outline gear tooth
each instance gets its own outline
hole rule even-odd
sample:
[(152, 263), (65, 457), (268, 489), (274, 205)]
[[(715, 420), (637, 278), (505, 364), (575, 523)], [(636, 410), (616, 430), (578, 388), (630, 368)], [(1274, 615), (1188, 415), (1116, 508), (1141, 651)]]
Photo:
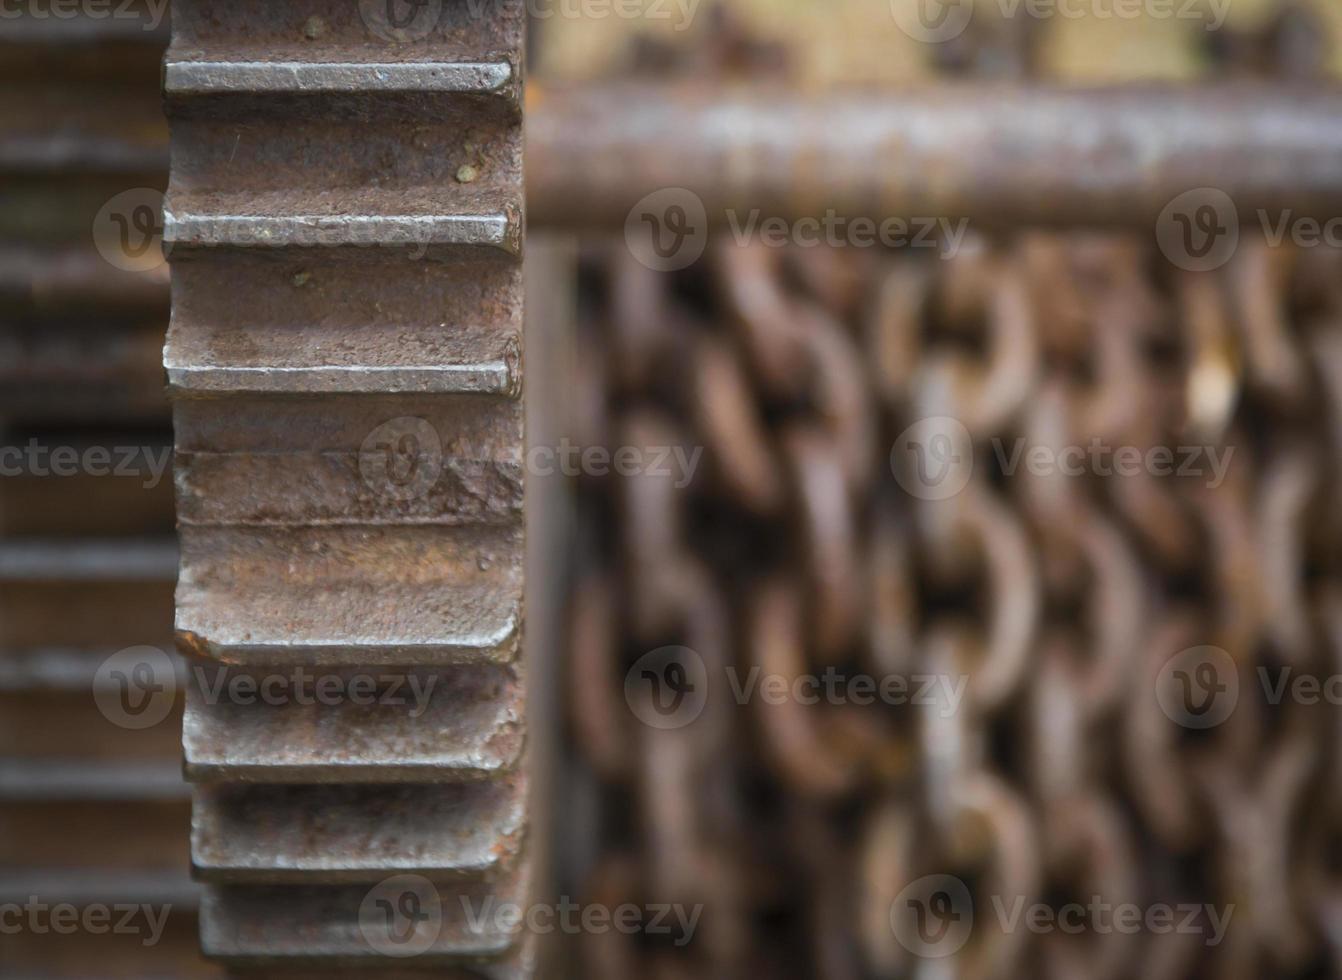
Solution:
[[(465, 668), (444, 670), (418, 669), (409, 675), (416, 686), (393, 696), (404, 704), (307, 703), (271, 706), (240, 705), (209, 695), (217, 680), (208, 670), (203, 679), (188, 685), (183, 732), (185, 770), (190, 781), (202, 784), (236, 782), (259, 784), (396, 783), (466, 783), (500, 777), (519, 767), (523, 748), (523, 684), (506, 668)], [(222, 683), (244, 672), (229, 670)]]
[(194, 799), (192, 854), (196, 877), (207, 882), (246, 884), (375, 884), (392, 874), (415, 874), (445, 884), (498, 881), (518, 861), (524, 837), (525, 779), (511, 779), (417, 785), (267, 785), (221, 784), (197, 788)]

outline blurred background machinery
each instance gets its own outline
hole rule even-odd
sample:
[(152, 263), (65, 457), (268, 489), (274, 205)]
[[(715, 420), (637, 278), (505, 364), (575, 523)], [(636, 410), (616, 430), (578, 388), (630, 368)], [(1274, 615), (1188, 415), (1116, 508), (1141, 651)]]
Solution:
[[(159, 66), (168, 29), (142, 4), (126, 6), (126, 18), (14, 18), (7, 7), (0, 31), (0, 286), (0, 443), (10, 450), (0, 490), (0, 900), (23, 904), (33, 895), (51, 903), (148, 903), (173, 909), (154, 949), (127, 935), (7, 933), (0, 941), (0, 972), (7, 976), (207, 976), (215, 972), (199, 959), (195, 920), (196, 890), (188, 875), (189, 796), (180, 775), (180, 703), (163, 723), (137, 731), (112, 723), (93, 696), (117, 698), (116, 683), (98, 668), (119, 649), (147, 644), (170, 650), (176, 558), (171, 477), (154, 466), (170, 463), (171, 433), (159, 362), (168, 309), (168, 274), (157, 243), (157, 213), (136, 208), (160, 200), (166, 177), (166, 127), (160, 107)], [(52, 475), (85, 456), (91, 449), (108, 475)], [(119, 232), (111, 212), (149, 220)]]
[[(695, 170), (693, 141), (671, 139), (682, 158), (628, 156), (604, 177), (585, 170), (636, 98), (604, 85), (638, 79), (674, 114), (678, 84), (757, 82), (819, 100), (835, 89), (960, 75), (997, 80), (1186, 81), (1200, 76), (1312, 83), (1293, 127), (1260, 111), (1260, 128), (1229, 133), (1251, 149), (1268, 137), (1318, 149), (1317, 188), (1328, 188), (1332, 132), (1315, 132), (1308, 113), (1336, 72), (1341, 12), (1330, 4), (1243, 2), (1222, 30), (1117, 19), (1003, 19), (992, 4), (950, 45), (919, 45), (897, 32), (886, 4), (741, 1), (704, 8), (684, 32), (636, 20), (549, 17), (535, 24), (533, 128), (560, 119), (533, 152), (533, 224), (591, 225), (579, 234), (536, 227), (529, 246), (533, 444), (703, 450), (693, 481), (653, 476), (532, 479), (533, 564), (529, 646), (539, 692), (534, 767), (545, 788), (549, 892), (589, 903), (705, 903), (694, 937), (557, 936), (541, 975), (853, 978), (946, 975), (973, 977), (1305, 977), (1342, 975), (1337, 708), (1249, 699), (1213, 731), (1180, 733), (1149, 694), (1171, 654), (1206, 643), (1228, 652), (1242, 692), (1259, 690), (1259, 669), (1325, 677), (1342, 673), (1342, 519), (1337, 469), (1342, 437), (1342, 335), (1337, 252), (1245, 241), (1224, 269), (1194, 274), (1171, 266), (1148, 233), (1022, 227), (1057, 198), (1013, 199), (948, 258), (915, 249), (739, 246), (721, 232), (688, 270), (655, 272), (633, 258), (618, 227), (638, 191)], [(100, 665), (125, 646), (170, 646), (176, 556), (171, 491), (150, 462), (171, 445), (160, 355), (167, 318), (167, 267), (154, 259), (162, 224), (142, 217), (167, 179), (159, 68), (168, 28), (145, 3), (135, 17), (0, 20), (0, 74), (12, 94), (0, 111), (0, 418), (6, 447), (141, 447), (133, 476), (0, 477), (0, 899), (172, 905), (165, 937), (0, 936), (0, 976), (213, 976), (196, 952), (196, 891), (187, 874), (190, 797), (179, 776), (179, 709), (139, 732), (111, 723), (90, 692), (119, 693)], [(920, 962), (896, 940), (888, 912), (906, 886), (929, 874), (953, 874), (985, 896), (1235, 905), (1233, 926), (1214, 950), (1195, 936), (1070, 938), (981, 928), (954, 959)], [(670, 730), (644, 725), (626, 683), (630, 668), (665, 646), (689, 647), (714, 675), (967, 676), (963, 712), (712, 699), (694, 723)], [(1033, 446), (1195, 447), (1228, 463), (1223, 478), (1007, 475), (999, 450), (1023, 439)], [(970, 443), (932, 442), (975, 464), (964, 490), (948, 502), (919, 498), (890, 450), (927, 415), (960, 419)], [(865, 201), (838, 146), (813, 149), (820, 197), (784, 204), (795, 212)], [(563, 104), (548, 103), (545, 83), (601, 83)], [(1322, 206), (1304, 178), (1297, 205)], [(562, 125), (585, 111), (602, 126)]]

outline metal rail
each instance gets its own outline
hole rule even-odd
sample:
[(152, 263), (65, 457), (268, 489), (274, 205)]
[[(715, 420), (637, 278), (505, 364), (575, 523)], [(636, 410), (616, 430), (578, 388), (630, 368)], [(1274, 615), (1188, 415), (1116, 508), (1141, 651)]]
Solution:
[(1342, 215), (1342, 90), (1256, 84), (1177, 88), (1146, 85), (1091, 89), (969, 84), (905, 90), (803, 94), (768, 88), (732, 89), (695, 85), (620, 84), (530, 91), (528, 121), (528, 196), (532, 226), (620, 227), (635, 204), (652, 191), (682, 187), (701, 197), (711, 223), (752, 209), (789, 218), (823, 215), (828, 208), (851, 217), (961, 216), (985, 224), (1133, 226), (1151, 222), (1176, 195), (1208, 185), (1226, 191), (1245, 219), (1259, 208), (1325, 217)]

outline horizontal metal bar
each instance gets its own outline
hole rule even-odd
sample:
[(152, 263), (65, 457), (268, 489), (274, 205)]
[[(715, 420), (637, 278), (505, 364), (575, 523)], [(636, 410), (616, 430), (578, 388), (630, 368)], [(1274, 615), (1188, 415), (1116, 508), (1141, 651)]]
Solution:
[(511, 249), (513, 220), (506, 214), (463, 215), (235, 215), (176, 213), (164, 211), (164, 241), (170, 244), (188, 244), (245, 247), (293, 247), (327, 245), (424, 247), (438, 245), (480, 245)]
[(200, 903), (204, 888), (192, 881), (185, 871), (148, 871), (121, 869), (93, 871), (87, 868), (73, 869), (0, 869), (0, 902), (22, 904), (36, 899), (48, 904), (67, 903), (82, 907), (98, 904), (106, 905), (128, 903), (172, 906), (176, 910), (195, 911)]
[(121, 581), (174, 581), (177, 574), (178, 553), (176, 543), (171, 539), (136, 538), (119, 540), (73, 539), (11, 540), (0, 543), (0, 581), (57, 582)]
[(1260, 209), (1323, 217), (1342, 214), (1342, 89), (1241, 83), (1206, 87), (1139, 85), (1094, 89), (969, 84), (920, 89), (804, 94), (769, 88), (677, 87), (623, 84), (548, 90), (533, 86), (528, 96), (528, 218), (532, 227), (622, 227), (632, 208), (646, 195), (664, 188), (686, 188), (702, 199), (710, 224), (725, 225), (730, 212), (743, 224), (755, 208), (764, 216), (824, 216), (829, 208), (848, 218), (962, 217), (987, 224), (1131, 226), (1149, 223), (1177, 194), (1209, 186), (1228, 193), (1246, 222)]
[[(111, 679), (98, 676), (102, 662), (117, 652), (117, 648), (57, 648), (53, 647), (3, 652), (0, 656), (0, 693), (40, 691), (85, 694), (91, 691), (120, 690)], [(180, 682), (187, 677), (185, 660), (172, 658)], [(172, 638), (165, 638), (155, 646), (168, 650), (172, 645)]]
[(99, 759), (0, 759), (0, 801), (77, 801), (82, 802), (187, 800), (191, 792), (184, 779), (179, 761), (174, 758), (163, 760), (130, 761)]
[(214, 394), (284, 393), (289, 392), (353, 394), (418, 393), (470, 393), (505, 394), (516, 388), (509, 365), (502, 360), (475, 364), (447, 365), (259, 366), (167, 365), (170, 387), (179, 392), (208, 392)]
[(0, 46), (36, 45), (60, 47), (113, 43), (134, 43), (162, 49), (168, 38), (168, 23), (165, 17), (154, 17), (151, 11), (142, 8), (129, 16), (72, 16), (14, 17), (12, 13), (0, 20)]
[(203, 94), (233, 92), (271, 93), (314, 92), (421, 92), (486, 93), (495, 92), (507, 85), (513, 73), (509, 63), (347, 63), (196, 61), (170, 60), (165, 64), (165, 89), (168, 94)]

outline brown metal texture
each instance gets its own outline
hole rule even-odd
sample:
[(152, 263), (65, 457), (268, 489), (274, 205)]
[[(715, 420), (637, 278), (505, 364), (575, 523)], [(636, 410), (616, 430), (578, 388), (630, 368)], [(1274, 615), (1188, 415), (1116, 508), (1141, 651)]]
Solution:
[[(516, 928), (470, 918), (526, 897), (526, 781), (523, 775), (521, 326), (523, 8), (519, 5), (419, 5), (364, 3), (177, 0), (164, 76), (173, 155), (164, 229), (172, 264), (173, 311), (164, 357), (173, 403), (181, 560), (176, 623), (179, 648), (203, 670), (188, 697), (184, 727), (187, 774), (196, 784), (191, 852), (196, 876), (209, 884), (201, 918), (205, 954), (238, 967), (429, 966), (492, 978), (529, 976), (530, 953)], [(304, 676), (349, 696), (315, 702), (298, 690)], [(417, 684), (430, 695), (412, 711), (403, 696)], [(268, 689), (284, 696), (241, 698), (227, 692)], [(378, 697), (355, 698), (360, 677)]]
[(148, 2), (120, 4), (120, 16), (95, 17), (75, 6), (55, 17), (45, 4), (13, 4), (0, 21), (0, 78), (7, 94), (0, 115), (0, 299), (5, 322), (0, 342), (0, 415), (15, 419), (38, 413), (50, 422), (139, 424), (162, 421), (165, 410), (153, 352), (159, 347), (167, 310), (167, 272), (158, 256), (155, 215), (148, 215), (150, 230), (141, 243), (138, 228), (128, 228), (124, 253), (108, 259), (94, 244), (111, 202), (139, 188), (147, 201), (163, 191), (166, 130), (156, 98), (157, 57), (166, 41), (167, 25)]
[[(180, 774), (180, 697), (162, 705), (163, 722), (143, 729), (120, 724), (102, 707), (120, 695), (105, 666), (120, 649), (152, 643), (169, 650), (176, 564), (169, 476), (171, 439), (158, 359), (168, 315), (168, 282), (159, 251), (157, 208), (122, 241), (104, 234), (141, 204), (157, 202), (166, 181), (166, 125), (162, 119), (158, 68), (169, 30), (159, 3), (96, 5), (7, 4), (0, 19), (0, 401), (0, 905), (5, 906), (0, 975), (8, 977), (217, 977), (197, 953), (198, 886), (191, 882), (186, 855), (190, 799)], [(60, 910), (93, 927), (57, 930), (20, 910), (39, 905)], [(134, 930), (111, 929), (129, 907), (165, 916), (158, 933), (137, 913)]]
[(827, 209), (875, 219), (929, 215), (972, 219), (978, 226), (1043, 225), (1131, 226), (1153, 222), (1170, 200), (1188, 189), (1211, 186), (1225, 191), (1244, 217), (1263, 207), (1330, 219), (1342, 214), (1342, 92), (1331, 86), (1243, 81), (1202, 86), (1128, 85), (1097, 89), (1049, 87), (1018, 82), (955, 82), (900, 90), (802, 94), (774, 85), (705, 82), (634, 82), (532, 89), (530, 98), (528, 193), (533, 225), (596, 229), (620, 225), (644, 196), (667, 187), (685, 188), (702, 198), (710, 223), (725, 226), (728, 212), (754, 209), (788, 218), (823, 215)]
[[(1026, 233), (971, 242), (948, 259), (911, 250), (743, 247), (723, 238), (687, 271), (652, 273), (619, 244), (589, 245), (581, 269), (581, 397), (571, 437), (579, 448), (704, 451), (694, 475), (581, 476), (568, 649), (569, 821), (579, 834), (563, 883), (587, 901), (703, 904), (700, 929), (685, 948), (588, 936), (574, 976), (851, 977), (974, 977), (1342, 977), (1337, 931), (1337, 706), (1290, 695), (1273, 702), (1263, 677), (1337, 686), (1342, 543), (1338, 464), (1342, 437), (1342, 255), (1333, 249), (1273, 248), (1247, 237), (1224, 270), (1187, 274), (1163, 261), (1151, 241), (1102, 233)], [(1058, 905), (1097, 897), (1112, 904), (1234, 907), (1222, 942), (1191, 934), (1003, 929), (992, 902)], [(947, 959), (922, 960), (902, 942), (891, 915), (932, 874), (960, 879), (976, 915), (966, 944)], [(1184, 650), (1217, 647), (1213, 691), (1236, 683), (1239, 702), (1212, 727), (1185, 726), (1161, 707)], [(708, 692), (689, 719), (648, 725), (646, 655), (669, 645), (685, 648), (680, 679), (702, 677)], [(1103, 446), (1081, 476), (1010, 461), (1017, 446), (1055, 458)], [(953, 462), (964, 486), (940, 500), (918, 467)], [(1113, 470), (1118, 451), (1172, 461), (1170, 472)], [(834, 676), (839, 697), (812, 683), (805, 699), (776, 692)], [(907, 698), (874, 696), (892, 680)], [(1226, 461), (1222, 481), (1212, 479), (1211, 457)], [(756, 667), (756, 694), (741, 695)]]

